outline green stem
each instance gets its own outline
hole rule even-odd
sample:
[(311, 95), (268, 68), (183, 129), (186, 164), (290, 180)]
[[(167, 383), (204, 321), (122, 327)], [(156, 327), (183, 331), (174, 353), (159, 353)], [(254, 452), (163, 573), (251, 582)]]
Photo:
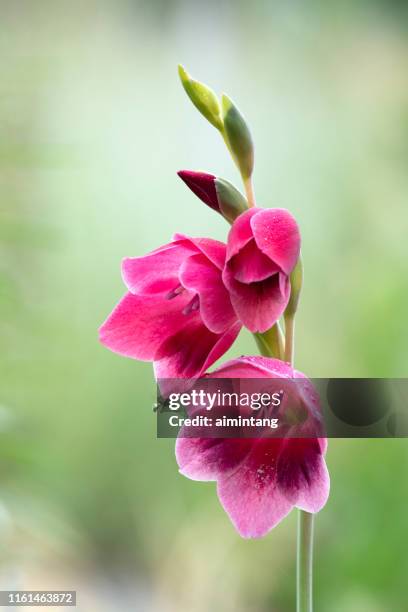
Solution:
[[(298, 521), (297, 562), (297, 612), (312, 612), (313, 608), (312, 583), (313, 547), (313, 537), (314, 515), (305, 511), (299, 510)], [(294, 356), (295, 317), (293, 313), (285, 316), (285, 360), (293, 366)]]
[[(296, 612), (313, 612), (312, 576), (313, 572), (313, 540), (314, 514), (299, 510), (298, 519), (297, 554), (297, 603)], [(298, 294), (294, 299), (296, 300), (286, 312), (284, 316), (285, 326), (285, 335), (284, 340), (278, 322), (269, 330), (262, 334), (258, 333), (254, 334), (257, 344), (262, 355), (267, 356), (282, 358), (293, 366), (294, 356), (295, 314), (297, 306)], [(301, 263), (299, 269), (301, 274)]]
[(292, 365), (294, 360), (294, 344), (295, 322), (295, 316), (285, 316), (284, 321), (285, 319), (285, 347), (284, 360)]
[(313, 539), (314, 515), (299, 509), (298, 522), (297, 564), (297, 612), (313, 612), (312, 584), (313, 558)]
[(243, 181), (244, 185), (248, 203), (249, 208), (253, 207), (256, 205), (255, 201), (255, 197), (252, 179), (253, 178), (249, 177), (245, 179), (243, 179)]

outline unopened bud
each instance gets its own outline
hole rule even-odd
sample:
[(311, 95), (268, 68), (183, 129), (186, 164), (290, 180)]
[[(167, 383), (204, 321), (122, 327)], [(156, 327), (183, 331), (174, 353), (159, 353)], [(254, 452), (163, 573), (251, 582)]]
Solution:
[(220, 213), (225, 219), (231, 223), (242, 213), (248, 209), (248, 204), (245, 198), (232, 184), (225, 180), (208, 173), (183, 170), (178, 172), (178, 175), (193, 192), (198, 197), (206, 204), (214, 210)]
[(215, 184), (216, 177), (214, 175), (202, 172), (198, 172), (183, 170), (177, 173), (178, 175), (198, 198), (199, 198), (210, 207), (218, 212), (221, 212), (219, 206)]
[(298, 305), (303, 282), (303, 266), (301, 257), (300, 255), (298, 261), (290, 276), (290, 281), (291, 289), (290, 298), (287, 306), (285, 310), (284, 316), (288, 318), (294, 316), (297, 310)]
[(223, 123), (221, 115), (221, 109), (219, 101), (215, 93), (208, 87), (204, 84), (198, 81), (192, 79), (183, 66), (179, 65), (179, 75), (184, 88), (188, 96), (196, 107), (207, 120), (219, 130), (222, 131), (223, 127)]
[(224, 128), (224, 135), (229, 145), (231, 152), (243, 178), (248, 179), (252, 175), (254, 163), (254, 149), (252, 139), (249, 128), (244, 118), (238, 109), (230, 99), (225, 95), (222, 96), (222, 104)]

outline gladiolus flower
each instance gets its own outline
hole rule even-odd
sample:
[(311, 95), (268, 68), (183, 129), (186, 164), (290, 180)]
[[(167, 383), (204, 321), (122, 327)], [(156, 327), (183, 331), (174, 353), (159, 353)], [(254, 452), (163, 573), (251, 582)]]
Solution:
[(226, 247), (223, 243), (209, 239), (196, 239), (176, 234), (172, 242), (163, 246), (143, 257), (125, 258), (122, 264), (122, 275), (128, 291), (100, 328), (100, 341), (112, 351), (138, 360), (153, 361), (156, 376), (162, 378), (193, 378), (199, 376), (229, 349), (238, 334), (241, 327), (232, 308), (228, 293), (222, 281), (222, 271), (225, 261)]
[[(205, 438), (181, 437), (181, 431), (176, 443), (176, 457), (181, 473), (192, 480), (217, 482), (217, 492), (221, 503), (242, 538), (262, 537), (275, 526), (295, 507), (311, 513), (316, 513), (325, 505), (329, 492), (329, 477), (324, 458), (327, 445), (326, 439), (314, 437), (299, 437), (292, 431), (290, 437), (278, 438), (265, 436), (256, 438)], [(304, 432), (309, 420), (313, 423), (319, 407), (318, 396), (311, 382), (301, 373), (295, 370), (287, 363), (275, 359), (262, 357), (242, 357), (226, 363), (208, 376), (214, 378), (279, 379), (279, 384), (291, 383), (297, 391), (300, 403), (306, 410), (307, 419), (294, 431)], [(281, 409), (285, 410), (284, 400)], [(287, 407), (293, 404), (288, 402)]]
[(239, 320), (252, 332), (263, 332), (271, 328), (283, 313), (290, 299), (290, 285), (289, 276), (296, 264), (300, 251), (300, 234), (296, 221), (288, 211), (283, 209), (269, 209), (251, 208), (236, 219), (230, 231), (228, 238), (226, 263), (223, 274), (223, 280), (230, 293), (231, 301)]

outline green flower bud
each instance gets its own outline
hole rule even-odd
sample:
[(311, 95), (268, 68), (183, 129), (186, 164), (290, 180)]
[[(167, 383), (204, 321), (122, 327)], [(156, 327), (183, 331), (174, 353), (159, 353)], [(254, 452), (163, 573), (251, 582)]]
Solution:
[(219, 130), (223, 131), (223, 123), (221, 115), (221, 109), (219, 101), (215, 93), (208, 87), (198, 81), (193, 80), (184, 68), (179, 64), (179, 75), (183, 86), (187, 94), (195, 106), (208, 121)]
[(222, 104), (224, 127), (224, 132), (223, 132), (232, 154), (244, 180), (250, 178), (253, 172), (254, 160), (254, 149), (251, 135), (247, 124), (244, 118), (238, 109), (228, 97), (224, 94), (222, 98)]
[(224, 179), (216, 178), (215, 181), (215, 187), (220, 211), (223, 216), (231, 223), (242, 213), (248, 210), (248, 204), (246, 199), (231, 183)]
[(284, 314), (285, 318), (293, 318), (297, 310), (298, 305), (303, 282), (303, 266), (301, 257), (300, 255), (298, 261), (290, 276), (291, 292), (289, 301)]

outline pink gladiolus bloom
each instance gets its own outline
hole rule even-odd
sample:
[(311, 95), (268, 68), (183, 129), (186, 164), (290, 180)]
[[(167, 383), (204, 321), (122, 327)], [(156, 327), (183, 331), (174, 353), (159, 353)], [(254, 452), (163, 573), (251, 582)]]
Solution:
[(283, 209), (269, 209), (251, 208), (236, 219), (230, 231), (228, 239), (226, 264), (223, 274), (223, 280), (230, 293), (231, 301), (240, 321), (252, 332), (263, 332), (271, 328), (283, 313), (290, 298), (290, 285), (289, 276), (297, 262), (300, 251), (300, 235), (296, 221), (289, 212)]
[(138, 360), (153, 361), (156, 376), (162, 378), (193, 378), (199, 376), (229, 349), (239, 332), (241, 326), (236, 317), (227, 291), (222, 281), (222, 270), (225, 262), (226, 246), (222, 243), (214, 240), (201, 238), (196, 239), (176, 234), (173, 241), (142, 257), (124, 259), (122, 266), (122, 275), (128, 291), (100, 328), (100, 341), (112, 351)]
[[(242, 538), (262, 537), (281, 521), (295, 506), (312, 514), (318, 512), (326, 503), (329, 492), (329, 476), (324, 458), (327, 445), (326, 439), (313, 437), (293, 437), (280, 438), (269, 437), (249, 438), (207, 438), (179, 437), (176, 443), (176, 456), (181, 474), (198, 481), (216, 481), (218, 498)], [(243, 357), (230, 361), (209, 375), (212, 378), (277, 378), (280, 384), (289, 378), (288, 383), (297, 388), (301, 402), (311, 421), (319, 408), (317, 393), (310, 381), (301, 373), (295, 370), (287, 363), (275, 359), (262, 357)], [(296, 426), (301, 432), (308, 422)]]

